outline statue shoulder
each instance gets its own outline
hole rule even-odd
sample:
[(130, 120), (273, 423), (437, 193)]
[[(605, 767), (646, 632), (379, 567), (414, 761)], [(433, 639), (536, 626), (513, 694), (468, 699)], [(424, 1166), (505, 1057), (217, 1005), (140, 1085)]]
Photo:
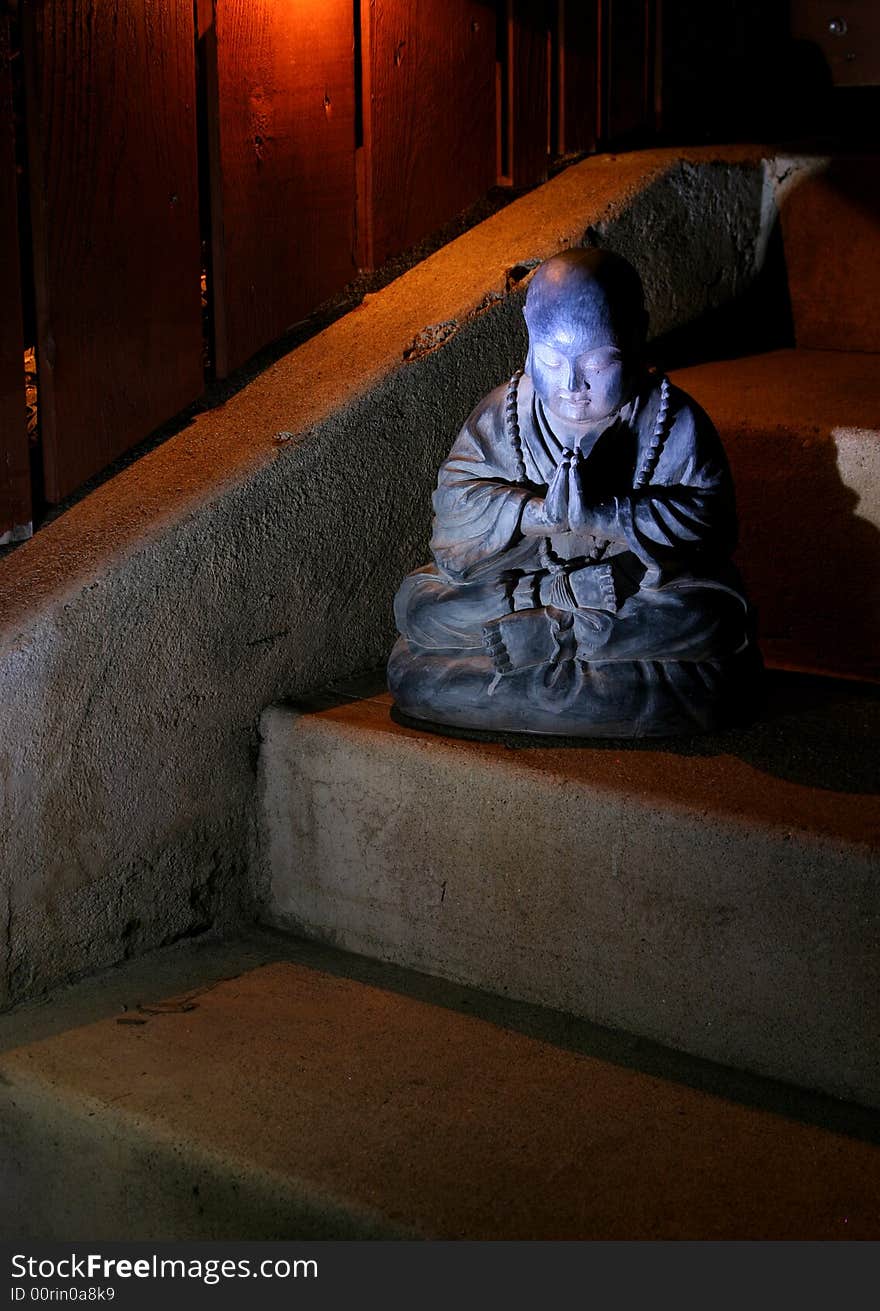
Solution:
[(635, 485), (643, 488), (651, 483), (686, 485), (723, 481), (728, 477), (727, 464), (721, 441), (712, 421), (693, 398), (663, 375), (651, 377), (648, 393), (644, 397), (639, 420), (640, 452)]
[(468, 418), (464, 426), (482, 435), (491, 436), (503, 431), (506, 395), (509, 383), (505, 383), (495, 388), (481, 399)]
[(688, 393), (669, 382), (669, 410), (667, 447), (665, 469), (670, 481), (680, 478), (682, 482), (694, 485), (720, 487), (730, 482), (729, 465), (722, 441), (710, 416)]

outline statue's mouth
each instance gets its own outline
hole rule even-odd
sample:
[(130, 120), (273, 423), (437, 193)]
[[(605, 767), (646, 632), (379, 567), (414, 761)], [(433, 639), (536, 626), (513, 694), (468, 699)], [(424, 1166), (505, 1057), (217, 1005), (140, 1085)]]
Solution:
[(579, 413), (586, 412), (590, 407), (590, 398), (588, 393), (560, 393), (557, 397), (557, 406), (568, 412), (575, 413)]

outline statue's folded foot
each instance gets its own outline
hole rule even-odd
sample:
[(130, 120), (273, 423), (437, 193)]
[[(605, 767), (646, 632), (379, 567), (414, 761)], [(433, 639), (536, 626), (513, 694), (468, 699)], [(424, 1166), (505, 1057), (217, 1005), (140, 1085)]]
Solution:
[(497, 672), (503, 675), (519, 669), (525, 669), (546, 663), (554, 659), (559, 649), (561, 632), (558, 622), (555, 627), (549, 611), (542, 609), (531, 609), (515, 612), (491, 621), (483, 627), (485, 647)]
[(603, 651), (612, 633), (615, 622), (615, 615), (605, 610), (580, 608), (573, 613), (573, 627), (577, 645), (577, 658), (586, 661), (603, 658)]
[(583, 610), (568, 612), (547, 607), (518, 611), (491, 621), (483, 629), (485, 647), (497, 673), (503, 675), (541, 665), (555, 665), (576, 659), (589, 660), (597, 657), (612, 628), (613, 616), (609, 613), (597, 610)]

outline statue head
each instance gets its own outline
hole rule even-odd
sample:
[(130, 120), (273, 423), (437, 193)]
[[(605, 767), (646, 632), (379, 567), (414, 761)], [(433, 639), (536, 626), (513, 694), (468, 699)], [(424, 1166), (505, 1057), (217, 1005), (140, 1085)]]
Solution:
[(570, 423), (596, 423), (612, 415), (631, 399), (638, 385), (647, 327), (642, 285), (638, 274), (630, 263), (612, 252), (593, 249), (573, 249), (544, 261), (529, 285), (524, 312), (529, 332), (529, 349), (526, 367), (536, 391), (550, 414)]

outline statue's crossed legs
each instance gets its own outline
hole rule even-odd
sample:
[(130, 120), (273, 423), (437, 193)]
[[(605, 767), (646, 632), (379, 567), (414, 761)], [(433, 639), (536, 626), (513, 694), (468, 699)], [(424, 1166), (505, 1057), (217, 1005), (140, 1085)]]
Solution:
[[(584, 661), (699, 661), (732, 655), (746, 646), (748, 614), (743, 599), (733, 589), (685, 576), (656, 589), (640, 588), (615, 611), (596, 606), (536, 605), (515, 609), (515, 597), (528, 593), (520, 579), (497, 579), (457, 585), (448, 584), (431, 565), (409, 577), (397, 597), (395, 615), (399, 629), (411, 646), (427, 653), (488, 653), (498, 673), (572, 659)], [(536, 577), (533, 593), (536, 599), (547, 592)]]

